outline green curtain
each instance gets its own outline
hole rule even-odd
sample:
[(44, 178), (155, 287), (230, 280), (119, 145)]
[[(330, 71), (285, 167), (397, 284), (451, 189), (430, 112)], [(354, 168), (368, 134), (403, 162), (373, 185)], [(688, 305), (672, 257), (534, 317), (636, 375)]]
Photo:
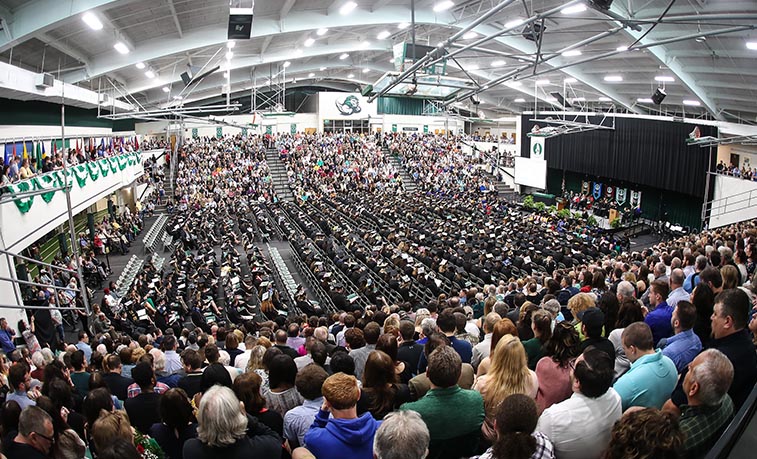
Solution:
[[(378, 114), (407, 115), (411, 115), (420, 116), (424, 114), (424, 102), (420, 99), (396, 97), (379, 97), (377, 101), (378, 105), (377, 106)], [(434, 106), (427, 107), (430, 113), (437, 113)]]

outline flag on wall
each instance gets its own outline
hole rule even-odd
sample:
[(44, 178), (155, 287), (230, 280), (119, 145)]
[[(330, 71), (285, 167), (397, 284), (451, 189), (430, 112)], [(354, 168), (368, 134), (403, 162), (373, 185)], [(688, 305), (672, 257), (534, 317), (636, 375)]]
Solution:
[(37, 171), (41, 171), (42, 167), (43, 160), (42, 155), (42, 150), (41, 146), (42, 142), (38, 142), (36, 146), (36, 167)]
[(135, 136), (134, 145), (134, 147), (135, 151), (139, 151), (140, 146), (139, 148), (138, 136)]
[(54, 140), (52, 142), (52, 152), (53, 156), (57, 156), (57, 142), (58, 141)]
[(582, 189), (581, 191), (583, 195), (588, 195), (590, 191), (591, 186), (589, 181), (583, 181), (582, 184)]
[(622, 188), (618, 187), (616, 190), (615, 196), (615, 200), (618, 205), (622, 206), (625, 204), (627, 197), (627, 188)]
[(592, 196), (593, 194), (594, 199), (598, 200), (601, 199), (602, 195), (602, 184), (598, 182), (594, 182)]
[(634, 208), (640, 208), (641, 204), (641, 200), (642, 192), (640, 191), (631, 191), (630, 200), (630, 205)]
[(608, 200), (612, 200), (614, 198), (615, 188), (609, 185), (607, 185), (605, 191), (605, 195)]
[(43, 141), (41, 141), (41, 149), (42, 157), (44, 160), (47, 156), (45, 148), (45, 142)]
[(29, 159), (28, 154), (26, 143), (25, 139), (23, 142), (22, 140), (23, 146), (23, 150), (22, 159), (24, 160)]

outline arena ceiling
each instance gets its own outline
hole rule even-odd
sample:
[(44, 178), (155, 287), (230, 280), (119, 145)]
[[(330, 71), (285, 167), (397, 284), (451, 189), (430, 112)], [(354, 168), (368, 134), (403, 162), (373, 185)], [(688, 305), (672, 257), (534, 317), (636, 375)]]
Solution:
[[(480, 87), (481, 109), (495, 113), (519, 113), (533, 108), (537, 99), (540, 107), (563, 108), (549, 93), (561, 92), (575, 108), (606, 110), (610, 108), (637, 113), (686, 115), (749, 123), (757, 122), (757, 0), (615, 0), (606, 12), (594, 4), (600, 0), (586, 0), (583, 8), (578, 0), (415, 0), (415, 37), (418, 44), (436, 46), (476, 21), (481, 23), (446, 48), (450, 53), (493, 34), (500, 35), (457, 54), (446, 67), (452, 76), (472, 77)], [(261, 87), (287, 63), (286, 76), (300, 84), (342, 87), (371, 84), (387, 71), (393, 71), (392, 46), (411, 39), (411, 0), (258, 0), (254, 2), (253, 39), (235, 42), (230, 61), (226, 60), (230, 0), (0, 0), (0, 59), (31, 70), (49, 72), (72, 84), (109, 91), (125, 100), (132, 97), (146, 108), (217, 99), (225, 82), (223, 68), (200, 83), (188, 96), (179, 75), (190, 65), (197, 67), (229, 66), (233, 93), (249, 91), (254, 82)], [(524, 39), (518, 22), (550, 12), (534, 21), (546, 27), (539, 42)], [(659, 85), (668, 95), (659, 107), (647, 100)], [(102, 24), (96, 31), (82, 20), (87, 11)], [(231, 7), (251, 7), (254, 0), (233, 0)], [(113, 48), (118, 41), (126, 47), (120, 52)]]

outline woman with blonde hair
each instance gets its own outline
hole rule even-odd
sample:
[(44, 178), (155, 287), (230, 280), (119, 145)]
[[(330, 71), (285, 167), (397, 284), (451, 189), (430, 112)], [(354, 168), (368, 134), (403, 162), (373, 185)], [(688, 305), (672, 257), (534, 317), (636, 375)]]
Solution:
[(263, 360), (265, 354), (267, 349), (263, 346), (258, 344), (251, 349), (250, 357), (244, 373), (253, 372), (258, 375), (262, 380), (260, 388), (262, 394), (269, 390), (268, 375)]
[(574, 319), (573, 323), (575, 328), (578, 332), (581, 340), (585, 339), (582, 333), (582, 325), (579, 318), (582, 313), (588, 309), (595, 306), (595, 302), (594, 295), (587, 293), (580, 292), (569, 299), (568, 303), (568, 307)]
[(722, 286), (723, 290), (733, 289), (739, 286), (739, 279), (740, 275), (738, 270), (739, 269), (732, 265), (724, 265), (720, 270), (721, 275), (723, 280)]
[(498, 342), (491, 357), (491, 366), (488, 372), (476, 380), (473, 389), (479, 391), (484, 399), (485, 419), (482, 430), (486, 438), (492, 441), (497, 437), (494, 428), (494, 421), (499, 406), (504, 399), (513, 394), (523, 394), (535, 399), (538, 388), (538, 380), (535, 372), (528, 368), (525, 349), (517, 337), (510, 335), (505, 335)]
[(496, 322), (492, 330), (492, 337), (489, 356), (483, 359), (479, 365), (477, 371), (476, 376), (479, 377), (487, 373), (491, 364), (491, 357), (497, 345), (501, 338), (507, 335), (518, 337), (518, 330), (514, 323), (510, 319), (504, 318)]

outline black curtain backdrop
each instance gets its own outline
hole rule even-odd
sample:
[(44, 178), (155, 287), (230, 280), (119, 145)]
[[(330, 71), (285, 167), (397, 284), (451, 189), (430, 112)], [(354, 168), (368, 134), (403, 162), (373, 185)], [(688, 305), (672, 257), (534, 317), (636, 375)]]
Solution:
[[(633, 118), (615, 118), (615, 130), (597, 130), (548, 138), (545, 143), (545, 152), (548, 167), (563, 170), (658, 188), (703, 198), (708, 163), (709, 149), (686, 145), (685, 140), (694, 128), (693, 124)], [(530, 157), (530, 140), (527, 136), (535, 123), (529, 120), (533, 116), (523, 115), (522, 120), (522, 156)], [(701, 125), (701, 136), (717, 136), (717, 128)], [(601, 118), (590, 118), (590, 122), (599, 124)], [(717, 154), (713, 154), (713, 167)], [(541, 122), (541, 128), (549, 125)], [(608, 120), (603, 124), (608, 125)]]

